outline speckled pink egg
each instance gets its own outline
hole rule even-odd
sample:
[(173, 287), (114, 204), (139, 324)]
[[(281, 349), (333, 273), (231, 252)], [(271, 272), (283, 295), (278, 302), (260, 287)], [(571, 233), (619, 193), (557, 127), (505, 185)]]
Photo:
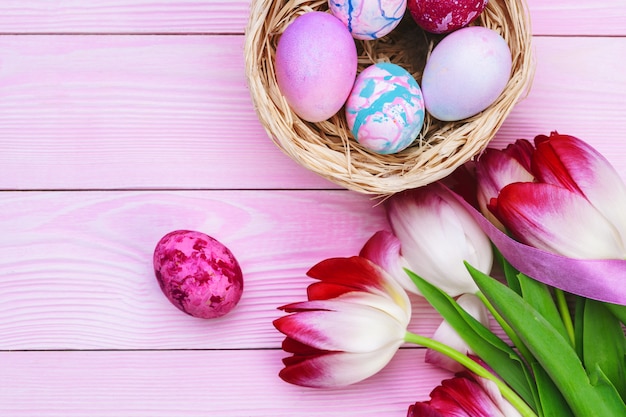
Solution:
[(467, 25), (477, 18), (482, 12), (487, 4), (488, 0), (408, 0), (407, 6), (412, 17), (418, 25), (426, 31), (439, 34), (451, 32)]
[(320, 122), (328, 119), (340, 110), (352, 88), (356, 76), (357, 66), (357, 54), (355, 42), (346, 26), (337, 18), (328, 12), (312, 11), (299, 16), (286, 28), (278, 41), (275, 60), (275, 70), (278, 87), (293, 111), (304, 120), (311, 122)]
[(472, 26), (460, 29), (446, 36), (433, 50), (428, 59), (423, 72), (421, 84), (426, 110), (434, 117), (443, 121), (458, 121), (475, 115), (488, 108), (503, 92), (511, 76), (512, 58), (508, 45), (501, 35), (495, 31), (481, 26)]
[(182, 311), (192, 316), (200, 318), (214, 318), (223, 316), (232, 310), (240, 300), (243, 290), (243, 276), (239, 264), (229, 249), (217, 240), (201, 232), (185, 230), (178, 230), (166, 234), (158, 243), (154, 251), (153, 264), (156, 277), (163, 292), (170, 302)]

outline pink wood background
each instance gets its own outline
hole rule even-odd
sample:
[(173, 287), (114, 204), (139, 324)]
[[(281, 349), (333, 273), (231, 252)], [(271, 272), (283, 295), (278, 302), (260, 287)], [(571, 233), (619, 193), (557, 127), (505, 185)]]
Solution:
[[(243, 46), (248, 0), (56, 0), (1, 0), (0, 5), (0, 383), (0, 416), (364, 416), (404, 416), (409, 403), (422, 399), (447, 374), (423, 364), (423, 349), (404, 348), (384, 370), (365, 382), (340, 390), (310, 390), (284, 384), (276, 375), (281, 366), (280, 335), (271, 325), (280, 304), (302, 299), (308, 281), (304, 271), (324, 257), (354, 255), (373, 232), (387, 227), (382, 210), (369, 197), (345, 191), (296, 165), (273, 146), (256, 119), (244, 76)], [(626, 3), (622, 0), (529, 0), (537, 61), (537, 75), (529, 96), (518, 105), (494, 140), (493, 146), (555, 130), (582, 137), (603, 152), (626, 179)], [(238, 256), (245, 274), (247, 288), (237, 309), (220, 320), (204, 321), (181, 315), (162, 296), (151, 271), (152, 248), (164, 233), (180, 228), (199, 229), (221, 240)], [(417, 316), (410, 328), (428, 336), (440, 320), (419, 298), (412, 299)]]

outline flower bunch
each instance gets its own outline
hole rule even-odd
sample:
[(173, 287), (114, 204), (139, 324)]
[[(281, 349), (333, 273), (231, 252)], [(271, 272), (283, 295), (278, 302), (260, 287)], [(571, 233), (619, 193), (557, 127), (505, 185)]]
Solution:
[[(590, 145), (572, 136), (555, 133), (537, 136), (532, 143), (521, 139), (501, 150), (491, 148), (444, 181), (397, 194), (384, 201), (391, 230), (377, 232), (367, 241), (357, 257), (328, 259), (313, 267), (308, 274), (319, 281), (309, 285), (307, 301), (281, 307), (290, 314), (274, 321), (274, 326), (287, 336), (282, 348), (291, 354), (279, 376), (289, 382), (306, 386), (331, 387), (358, 382), (381, 370), (405, 341), (427, 347), (426, 361), (456, 373), (431, 392), (430, 399), (409, 405), (408, 416), (626, 416), (626, 281), (626, 187), (610, 163)], [(424, 297), (445, 319), (431, 338), (407, 331), (411, 311), (408, 293)], [(506, 342), (490, 330), (488, 310), (510, 339)], [(495, 263), (501, 273), (498, 279), (490, 276)]]

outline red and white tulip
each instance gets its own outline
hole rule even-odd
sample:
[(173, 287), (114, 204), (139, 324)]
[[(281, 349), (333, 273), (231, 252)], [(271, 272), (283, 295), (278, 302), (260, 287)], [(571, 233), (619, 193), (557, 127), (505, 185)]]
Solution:
[(524, 243), (543, 250), (578, 259), (626, 259), (626, 213), (623, 209), (626, 205), (626, 188), (619, 175), (604, 157), (588, 144), (572, 136), (553, 133), (549, 136), (538, 136), (535, 140), (536, 148), (532, 154), (530, 167), (535, 181), (523, 181), (519, 178), (515, 181), (498, 169), (499, 164), (490, 158), (480, 158), (477, 162), (477, 172), (492, 172), (491, 177), (477, 175), (480, 188), (490, 188), (494, 177), (501, 186), (487, 204), (488, 209), (511, 234)]
[(379, 266), (363, 257), (356, 256), (348, 258), (333, 258), (322, 261), (309, 270), (308, 275), (318, 281), (308, 287), (308, 300), (283, 306), (279, 309), (292, 314), (274, 320), (274, 326), (286, 336), (282, 348), (293, 355), (283, 360), (285, 366), (278, 375), (287, 382), (303, 386), (322, 388), (338, 387), (356, 383), (373, 375), (386, 366), (403, 342), (411, 315), (411, 306), (407, 294), (399, 284)]

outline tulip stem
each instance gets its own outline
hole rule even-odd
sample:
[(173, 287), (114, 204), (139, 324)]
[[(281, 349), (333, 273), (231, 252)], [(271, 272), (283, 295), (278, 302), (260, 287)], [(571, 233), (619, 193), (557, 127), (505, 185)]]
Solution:
[(557, 305), (561, 318), (566, 330), (571, 343), (574, 348), (575, 346), (575, 335), (574, 328), (568, 304), (565, 295), (564, 291), (558, 288), (554, 288), (554, 292)]
[(537, 415), (517, 393), (490, 371), (464, 354), (440, 342), (408, 331), (405, 336), (405, 341), (429, 348), (441, 353), (456, 361), (478, 376), (488, 379), (496, 384), (502, 395), (513, 406), (519, 411), (522, 416), (527, 417), (537, 417)]

